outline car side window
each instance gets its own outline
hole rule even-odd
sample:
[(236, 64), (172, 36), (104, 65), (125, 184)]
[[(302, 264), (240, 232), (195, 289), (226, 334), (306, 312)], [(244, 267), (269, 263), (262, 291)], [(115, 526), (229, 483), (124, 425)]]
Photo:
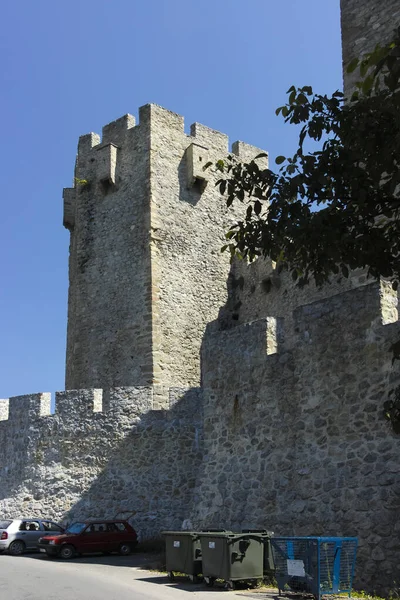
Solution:
[(107, 529), (107, 525), (104, 523), (92, 523), (85, 531), (85, 535), (86, 533), (95, 534), (105, 532)]
[(20, 526), (19, 530), (22, 531), (39, 531), (40, 529), (40, 525), (38, 521), (23, 521)]
[(59, 532), (61, 533), (63, 531), (61, 527), (53, 522), (43, 521), (42, 524), (45, 531), (52, 531)]
[(122, 531), (120, 532), (126, 531), (126, 528), (124, 523), (120, 522), (116, 523), (115, 524), (116, 528), (117, 526), (118, 531)]

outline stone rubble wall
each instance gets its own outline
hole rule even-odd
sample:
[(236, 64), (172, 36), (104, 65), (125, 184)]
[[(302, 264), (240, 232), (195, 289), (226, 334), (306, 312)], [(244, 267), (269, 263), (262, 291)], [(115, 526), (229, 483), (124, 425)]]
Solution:
[[(229, 151), (228, 136), (198, 123), (192, 124), (189, 136), (184, 132), (184, 118), (153, 104), (140, 109), (140, 122), (145, 119), (150, 123), (151, 149), (152, 271), (153, 275), (154, 333), (153, 341), (157, 367), (156, 382), (162, 385), (196, 386), (200, 384), (200, 348), (207, 324), (217, 318), (220, 307), (226, 302), (227, 296), (226, 282), (229, 271), (229, 253), (220, 253), (225, 241), (225, 233), (244, 207), (239, 204), (229, 210), (214, 183), (221, 177), (213, 168), (203, 169), (205, 165), (226, 157)], [(232, 146), (232, 153), (242, 160), (249, 160), (260, 154), (262, 150), (241, 142), (235, 142)], [(193, 181), (189, 177), (193, 173), (205, 178)], [(259, 164), (268, 164), (263, 158)]]
[(347, 66), (353, 58), (358, 57), (367, 52), (371, 52), (378, 43), (382, 45), (388, 42), (393, 31), (400, 23), (400, 4), (397, 0), (346, 0), (341, 0), (342, 58), (343, 62), (344, 88), (345, 96), (348, 98), (353, 90), (356, 82), (359, 78), (358, 70), (350, 74), (346, 73)]
[(0, 401), (0, 514), (2, 518), (44, 516), (64, 523), (83, 518), (112, 518), (116, 516), (129, 518), (142, 538), (157, 537), (162, 529), (180, 528), (190, 504), (198, 468), (202, 455), (201, 394), (199, 390), (170, 389), (170, 407), (168, 411), (153, 410), (153, 389), (148, 387), (115, 389), (103, 394), (102, 390), (82, 390), (57, 393), (55, 414), (50, 414), (50, 394), (38, 394), (18, 397)]
[(357, 535), (360, 543), (357, 562), (356, 583), (359, 589), (386, 590), (400, 580), (399, 557), (400, 545), (400, 447), (398, 438), (383, 415), (383, 404), (390, 390), (400, 383), (399, 367), (392, 365), (389, 349), (400, 333), (399, 322), (382, 325), (382, 289), (379, 284), (371, 283), (295, 309), (292, 320), (293, 332), (285, 332), (292, 343), (282, 346), (276, 344), (276, 353), (268, 352), (270, 330), (267, 317), (220, 331), (210, 328), (203, 345), (204, 425), (204, 456), (196, 487), (194, 511), (191, 517), (195, 527), (210, 526), (238, 529), (248, 527), (270, 529), (281, 535)]
[(400, 334), (394, 293), (387, 284), (369, 283), (295, 308), (290, 321), (267, 314), (255, 320), (223, 329), (223, 320), (210, 324), (202, 344), (202, 388), (169, 390), (168, 410), (153, 410), (158, 390), (152, 387), (118, 388), (107, 393), (100, 390), (69, 391), (56, 394), (56, 412), (50, 415), (50, 395), (40, 394), (0, 401), (0, 516), (43, 515), (62, 521), (94, 517), (129, 517), (143, 538), (157, 537), (163, 529), (180, 528), (184, 520), (189, 519), (194, 527), (267, 528), (283, 535), (356, 535), (360, 542), (357, 562), (356, 587), (383, 592), (399, 581), (400, 442), (383, 416), (382, 406), (390, 390), (400, 383), (398, 363), (392, 365), (390, 347)]

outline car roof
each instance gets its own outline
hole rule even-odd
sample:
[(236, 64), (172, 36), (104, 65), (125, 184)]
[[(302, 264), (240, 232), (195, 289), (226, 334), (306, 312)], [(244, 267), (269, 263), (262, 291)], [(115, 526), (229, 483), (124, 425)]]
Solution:
[(97, 519), (92, 519), (88, 520), (76, 521), (74, 522), (80, 522), (90, 524), (102, 522), (100, 523), (115, 523), (120, 522), (127, 523), (127, 521), (123, 519), (104, 519), (101, 518)]

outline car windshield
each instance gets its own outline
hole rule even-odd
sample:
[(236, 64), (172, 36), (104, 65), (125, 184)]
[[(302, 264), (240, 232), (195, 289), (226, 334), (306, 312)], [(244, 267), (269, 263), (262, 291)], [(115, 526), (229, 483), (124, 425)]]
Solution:
[(66, 533), (76, 533), (74, 534), (80, 533), (84, 530), (87, 525), (86, 523), (85, 523), (78, 522), (74, 523), (66, 529)]
[(0, 519), (0, 529), (7, 529), (12, 522), (11, 520), (5, 520), (1, 521)]

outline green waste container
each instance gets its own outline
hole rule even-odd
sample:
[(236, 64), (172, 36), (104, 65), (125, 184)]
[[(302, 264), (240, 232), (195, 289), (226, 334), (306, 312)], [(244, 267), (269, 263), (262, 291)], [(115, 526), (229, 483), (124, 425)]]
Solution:
[(254, 533), (262, 535), (263, 539), (264, 547), (263, 568), (264, 576), (272, 576), (275, 572), (275, 567), (273, 554), (272, 550), (271, 539), (275, 534), (271, 531), (266, 530), (250, 529), (243, 529), (242, 532), (245, 533)]
[(202, 561), (202, 571), (206, 585), (213, 586), (215, 579), (224, 579), (227, 589), (233, 589), (237, 580), (259, 580), (263, 578), (263, 535), (254, 533), (233, 533), (229, 532), (211, 533), (204, 533), (199, 533), (201, 545)]
[(168, 574), (169, 581), (174, 581), (174, 572), (179, 572), (188, 575), (192, 581), (196, 581), (198, 574), (202, 572), (201, 546), (198, 532), (188, 531), (165, 531), (161, 533), (165, 536), (166, 548), (166, 567)]

